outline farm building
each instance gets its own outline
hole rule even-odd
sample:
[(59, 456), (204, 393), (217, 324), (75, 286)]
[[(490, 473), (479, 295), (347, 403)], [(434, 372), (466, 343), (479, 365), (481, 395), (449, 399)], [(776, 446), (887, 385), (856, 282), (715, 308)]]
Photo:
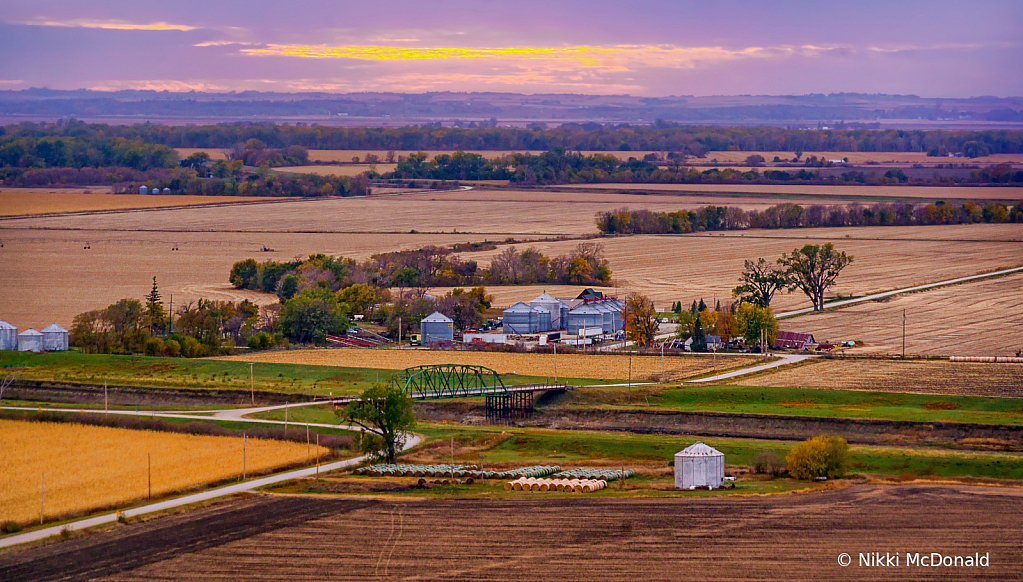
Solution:
[(422, 342), (427, 345), (434, 342), (453, 342), (453, 320), (444, 315), (439, 312), (435, 312), (421, 321), (421, 328)]
[(18, 349), (18, 333), (16, 327), (4, 321), (0, 320), (0, 350), (9, 350), (13, 351)]
[[(505, 333), (514, 334), (530, 334), (540, 331), (540, 312), (524, 302), (518, 302), (503, 311), (503, 323)], [(548, 318), (550, 314), (548, 311)]]
[(47, 351), (64, 351), (68, 350), (69, 344), (69, 332), (58, 324), (53, 323), (42, 330), (43, 338), (43, 348)]
[(18, 351), (27, 351), (40, 352), (44, 351), (43, 342), (43, 334), (33, 329), (29, 329), (18, 334)]
[(582, 304), (568, 312), (566, 324), (565, 328), (570, 335), (578, 335), (582, 329), (591, 329), (595, 328), (602, 329), (603, 325), (603, 314), (597, 307), (592, 304)]
[(540, 329), (542, 331), (562, 329), (562, 322), (561, 318), (562, 306), (561, 300), (553, 297), (545, 292), (528, 303), (533, 309), (544, 309), (548, 311), (550, 315), (550, 325), (545, 329)]
[[(716, 335), (706, 335), (705, 339), (708, 351), (717, 351), (724, 348), (724, 344), (721, 337)], [(685, 351), (692, 351), (693, 338), (690, 337), (683, 343)]]
[(718, 488), (722, 486), (724, 481), (724, 455), (715, 449), (701, 442), (697, 442), (674, 455), (674, 461), (675, 487), (685, 489), (700, 487)]
[(593, 290), (592, 288), (585, 288), (576, 299), (585, 300), (599, 300), (605, 298), (601, 292)]
[(802, 350), (808, 345), (817, 343), (814, 339), (813, 335), (808, 333), (784, 331), (780, 331), (774, 343), (776, 347), (781, 348)]

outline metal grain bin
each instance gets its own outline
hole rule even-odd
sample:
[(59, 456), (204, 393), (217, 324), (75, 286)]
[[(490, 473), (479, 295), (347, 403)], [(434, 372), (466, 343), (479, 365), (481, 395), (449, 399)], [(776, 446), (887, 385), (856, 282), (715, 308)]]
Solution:
[(539, 332), (539, 319), (537, 311), (527, 304), (523, 302), (518, 302), (503, 311), (503, 323), (505, 333), (512, 334), (527, 334)]
[(27, 351), (40, 352), (44, 351), (43, 344), (43, 334), (33, 329), (29, 329), (18, 334), (18, 351)]
[(724, 454), (701, 442), (698, 442), (675, 454), (675, 487), (686, 489), (694, 487), (701, 487), (720, 488), (724, 482)]
[(573, 335), (577, 335), (580, 329), (603, 327), (603, 313), (591, 304), (583, 304), (573, 309), (568, 313), (566, 327), (567, 332)]
[(537, 315), (538, 327), (537, 331), (544, 332), (554, 329), (551, 324), (552, 318), (552, 313), (547, 309), (543, 307), (533, 307), (534, 311), (536, 311)]
[(43, 348), (47, 351), (66, 351), (69, 347), (69, 332), (58, 324), (53, 323), (42, 330), (43, 340)]
[(425, 345), (435, 342), (453, 342), (453, 320), (444, 315), (439, 312), (435, 312), (421, 321), (421, 328), (422, 340)]
[(143, 185), (139, 187), (139, 194), (142, 195), (147, 195), (149, 194), (149, 190), (147, 186)]
[(543, 294), (530, 301), (529, 305), (535, 309), (543, 308), (549, 312), (551, 321), (549, 327), (539, 331), (546, 331), (562, 329), (561, 312), (561, 308), (562, 304), (560, 300), (544, 292)]
[(8, 350), (13, 351), (18, 349), (18, 332), (16, 327), (4, 321), (0, 320), (0, 350)]

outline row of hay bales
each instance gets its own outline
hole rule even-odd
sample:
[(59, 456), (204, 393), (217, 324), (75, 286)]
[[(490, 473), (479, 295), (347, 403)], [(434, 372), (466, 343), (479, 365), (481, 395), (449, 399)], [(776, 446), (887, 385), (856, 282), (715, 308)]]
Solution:
[(605, 488), (608, 483), (604, 480), (578, 479), (537, 479), (530, 477), (521, 478), (505, 483), (505, 490), (547, 492), (551, 491), (579, 493), (589, 493)]
[(555, 478), (572, 479), (601, 480), (609, 482), (614, 481), (620, 478), (629, 478), (635, 475), (635, 472), (631, 470), (613, 470), (590, 468), (578, 468), (568, 471), (563, 471), (553, 475)]
[(447, 477), (462, 478), (470, 475), (475, 476), (479, 474), (479, 468), (475, 465), (452, 465), (448, 464), (430, 465), (381, 464), (380, 464), (354, 470), (354, 474), (378, 477), (382, 476), (393, 477)]

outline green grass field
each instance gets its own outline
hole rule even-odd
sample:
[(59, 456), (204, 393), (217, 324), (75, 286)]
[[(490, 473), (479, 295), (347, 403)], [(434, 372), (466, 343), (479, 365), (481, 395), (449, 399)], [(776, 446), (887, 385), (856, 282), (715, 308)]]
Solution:
[[(250, 390), (250, 367), (248, 363), (231, 361), (118, 355), (84, 354), (73, 351), (41, 353), (2, 351), (0, 355), (0, 369), (17, 370), (19, 380), (46, 381), (101, 385), (106, 382), (112, 385), (195, 389)], [(252, 366), (252, 385), (255, 390), (306, 395), (356, 396), (376, 382), (386, 382), (397, 370), (306, 365), (258, 363)], [(514, 375), (501, 375), (505, 384), (523, 384), (543, 382), (545, 378)], [(575, 384), (591, 384), (597, 380), (571, 380)]]

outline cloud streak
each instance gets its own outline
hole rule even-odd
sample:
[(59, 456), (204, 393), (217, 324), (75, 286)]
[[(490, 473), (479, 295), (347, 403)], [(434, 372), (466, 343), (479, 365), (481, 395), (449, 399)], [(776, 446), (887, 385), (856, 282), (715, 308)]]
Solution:
[(50, 20), (36, 20), (23, 23), (30, 26), (40, 26), (70, 28), (89, 28), (113, 30), (134, 30), (157, 31), (195, 31), (198, 27), (179, 24), (171, 24), (164, 22), (158, 22), (146, 24), (132, 23), (120, 20), (93, 20), (77, 19), (60, 21)]

